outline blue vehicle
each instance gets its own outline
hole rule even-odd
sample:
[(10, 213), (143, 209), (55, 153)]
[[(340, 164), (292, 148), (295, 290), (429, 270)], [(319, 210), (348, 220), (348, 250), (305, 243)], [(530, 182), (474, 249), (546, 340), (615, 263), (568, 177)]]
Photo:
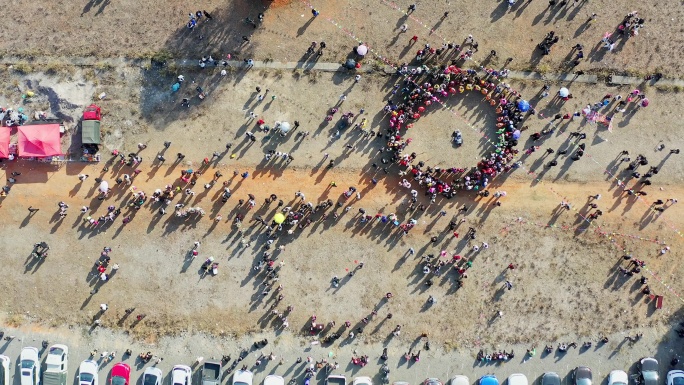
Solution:
[(485, 375), (481, 377), (479, 381), (479, 385), (499, 385), (499, 382), (495, 375)]

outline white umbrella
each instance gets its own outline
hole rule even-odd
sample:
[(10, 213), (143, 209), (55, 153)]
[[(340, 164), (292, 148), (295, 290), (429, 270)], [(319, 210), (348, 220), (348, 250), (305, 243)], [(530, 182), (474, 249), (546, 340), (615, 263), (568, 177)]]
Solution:
[(102, 181), (99, 187), (99, 190), (106, 193), (108, 190), (108, 182), (106, 181)]
[(366, 55), (368, 51), (368, 47), (364, 44), (362, 44), (357, 47), (356, 51), (358, 55), (362, 56)]
[(559, 95), (562, 97), (568, 97), (569, 93), (569, 90), (567, 88), (563, 87), (559, 89)]
[(279, 127), (280, 131), (283, 133), (288, 133), (291, 128), (291, 127), (290, 123), (286, 122), (282, 122)]

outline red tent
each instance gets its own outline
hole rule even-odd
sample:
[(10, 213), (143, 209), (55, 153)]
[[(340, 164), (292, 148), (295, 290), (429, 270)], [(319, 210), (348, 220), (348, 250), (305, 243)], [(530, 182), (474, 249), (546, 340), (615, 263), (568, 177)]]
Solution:
[(46, 124), (40, 125), (18, 126), (18, 155), (21, 157), (45, 157), (57, 155), (62, 155), (60, 136), (60, 124)]
[(0, 158), (8, 158), (9, 156), (10, 133), (11, 128), (9, 127), (0, 127)]

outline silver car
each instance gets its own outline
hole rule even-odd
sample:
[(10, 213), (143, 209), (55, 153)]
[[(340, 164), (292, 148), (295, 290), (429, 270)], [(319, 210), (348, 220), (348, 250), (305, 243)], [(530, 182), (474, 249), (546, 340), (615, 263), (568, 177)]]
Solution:
[(575, 368), (573, 372), (574, 384), (577, 385), (592, 385), (592, 381), (593, 377), (591, 369), (585, 366), (580, 366)]
[(656, 359), (651, 357), (647, 357), (640, 360), (640, 374), (644, 385), (659, 385), (658, 362)]
[(559, 375), (557, 373), (553, 372), (545, 372), (541, 378), (541, 385), (561, 385), (561, 379)]

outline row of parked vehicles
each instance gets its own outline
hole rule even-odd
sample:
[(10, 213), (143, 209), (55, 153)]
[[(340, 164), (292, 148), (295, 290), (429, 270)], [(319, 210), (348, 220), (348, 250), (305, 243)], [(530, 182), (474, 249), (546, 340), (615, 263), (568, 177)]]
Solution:
[[(45, 360), (45, 369), (41, 371), (40, 353), (39, 349), (34, 347), (24, 347), (21, 352), (19, 365), (20, 385), (67, 385), (69, 348), (65, 345), (56, 344), (49, 347), (47, 356)], [(78, 378), (78, 385), (98, 385), (98, 379), (99, 365), (97, 361), (90, 359), (84, 361), (79, 365)], [(205, 361), (201, 369), (201, 385), (219, 385), (221, 376), (221, 362), (215, 361)], [(112, 367), (109, 378), (109, 385), (131, 385), (130, 380), (131, 369), (127, 363), (119, 362)], [(171, 375), (171, 385), (192, 385), (192, 369), (186, 365), (177, 365), (172, 368)], [(161, 369), (155, 366), (145, 368), (142, 378), (142, 385), (162, 385), (163, 374)], [(10, 376), (11, 361), (9, 357), (0, 354), (0, 385), (11, 385)], [(252, 385), (253, 379), (253, 373), (247, 370), (239, 370), (233, 376), (232, 385)], [(268, 376), (265, 385), (284, 385), (284, 380), (279, 376)]]
[[(634, 383), (638, 385), (660, 385), (659, 370), (659, 366), (658, 362), (655, 358), (647, 357), (639, 361), (639, 372), (632, 376)], [(573, 385), (593, 385), (593, 375), (591, 369), (585, 366), (579, 366), (574, 369), (571, 374)], [(630, 382), (627, 373), (621, 370), (614, 370), (609, 373), (608, 380), (608, 385), (629, 385)], [(684, 371), (680, 370), (670, 370), (667, 375), (666, 385), (684, 385)], [(554, 372), (545, 372), (540, 379), (540, 385), (561, 385), (562, 381), (560, 376)], [(529, 385), (529, 381), (524, 374), (517, 373), (509, 376), (506, 385)], [(486, 375), (479, 378), (478, 385), (501, 385), (496, 376), (492, 375)], [(472, 385), (467, 376), (457, 375), (450, 380), (450, 385)], [(429, 378), (424, 381), (422, 385), (443, 385), (439, 379), (433, 378)], [(408, 383), (402, 382), (403, 383), (395, 382), (394, 385), (408, 385)]]
[[(41, 382), (41, 373), (43, 385), (67, 385), (68, 359), (68, 348), (66, 345), (56, 344), (48, 348), (48, 354), (45, 361), (45, 370), (41, 371), (41, 367), (39, 349), (34, 347), (24, 347), (21, 352), (19, 365), (20, 381), (21, 385), (39, 385)], [(0, 354), (0, 385), (10, 385), (9, 374), (11, 361), (9, 357)], [(95, 364), (95, 377), (97, 374), (98, 365)]]
[[(67, 385), (68, 363), (68, 346), (56, 344), (49, 347), (45, 363), (45, 369), (41, 371), (41, 367), (39, 350), (34, 347), (24, 347), (21, 352), (19, 366), (21, 385)], [(658, 360), (648, 357), (639, 360), (639, 372), (631, 377), (636, 385), (660, 385)], [(98, 385), (99, 363), (90, 359), (82, 362), (79, 367), (78, 385)], [(205, 361), (200, 372), (201, 385), (220, 385), (222, 365), (220, 361)], [(108, 385), (130, 385), (130, 366), (120, 361), (112, 367)], [(170, 379), (171, 385), (193, 385), (191, 368), (186, 365), (176, 365), (171, 369)], [(578, 366), (571, 373), (573, 385), (593, 385), (593, 377), (591, 369), (585, 366)], [(142, 378), (142, 385), (162, 385), (163, 373), (156, 365), (145, 369)], [(253, 372), (246, 370), (237, 370), (232, 377), (232, 385), (253, 385)], [(10, 358), (0, 354), (0, 385), (10, 385)], [(623, 370), (612, 370), (608, 377), (608, 385), (629, 385), (630, 377)], [(672, 370), (667, 373), (666, 385), (684, 385), (684, 370)], [(556, 372), (547, 372), (540, 377), (540, 385), (561, 385), (562, 379)], [(523, 374), (517, 373), (509, 376), (506, 385), (529, 385), (528, 378)], [(346, 376), (330, 374), (326, 379), (326, 385), (347, 385)], [(479, 378), (478, 385), (501, 385), (495, 375), (486, 375)], [(264, 380), (264, 385), (285, 385), (284, 378), (276, 375), (268, 375)], [(463, 375), (457, 375), (450, 379), (450, 385), (471, 385), (469, 378)], [(352, 385), (373, 385), (372, 380), (368, 377), (355, 377)], [(440, 379), (428, 378), (421, 385), (444, 385)], [(408, 382), (397, 381), (392, 385), (409, 385)]]

